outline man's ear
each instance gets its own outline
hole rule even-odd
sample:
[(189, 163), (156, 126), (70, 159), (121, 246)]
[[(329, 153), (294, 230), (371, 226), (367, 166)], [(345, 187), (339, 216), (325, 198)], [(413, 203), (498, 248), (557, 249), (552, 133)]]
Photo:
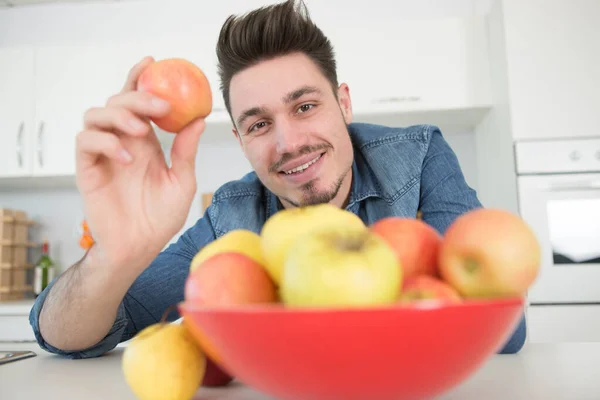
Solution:
[(347, 125), (351, 123), (353, 118), (352, 107), (349, 86), (345, 83), (341, 83), (338, 89), (338, 100), (341, 111), (345, 121)]

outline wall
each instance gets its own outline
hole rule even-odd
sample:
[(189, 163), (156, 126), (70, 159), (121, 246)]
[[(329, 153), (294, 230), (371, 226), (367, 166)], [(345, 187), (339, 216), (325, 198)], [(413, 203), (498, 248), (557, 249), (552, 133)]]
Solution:
[[(217, 9), (206, 7), (206, 2), (190, 1), (129, 0), (118, 2), (48, 4), (0, 10), (0, 46), (90, 43), (100, 41), (133, 40), (150, 36), (162, 37), (174, 34), (184, 33), (193, 35), (198, 24), (213, 24), (215, 33), (215, 38), (199, 38), (199, 40), (215, 40), (220, 25), (228, 13), (238, 13), (273, 1), (247, 0), (228, 0), (229, 7)], [(46, 236), (51, 242), (51, 253), (63, 270), (82, 256), (83, 252), (78, 246), (79, 224), (82, 218), (80, 199), (75, 187), (30, 190), (12, 190), (0, 189), (0, 206), (22, 208), (42, 224), (31, 233), (34, 241)], [(236, 143), (221, 146), (200, 144), (197, 166), (198, 193), (183, 230), (194, 224), (201, 215), (200, 193), (213, 191), (222, 183), (239, 177), (249, 171), (250, 167)], [(416, 2), (412, 0), (372, 0), (364, 11), (364, 18), (434, 18), (487, 13), (490, 2), (486, 0), (432, 0)], [(463, 132), (445, 136), (456, 152), (469, 184), (478, 190), (478, 163), (475, 150), (476, 143), (473, 132)], [(337, 13), (342, 16), (348, 5), (343, 1), (306, 0), (308, 5), (316, 20), (324, 13)]]
[(504, 39), (503, 12), (501, 1), (497, 1), (493, 5), (489, 14), (489, 40), (492, 90), (495, 106), (487, 115), (483, 122), (477, 128), (475, 137), (477, 150), (478, 179), (480, 183), (480, 197), (485, 206), (502, 208), (517, 213), (519, 212), (517, 198), (517, 187), (516, 176), (512, 173), (506, 173), (514, 171), (513, 137), (510, 112), (506, 52)]

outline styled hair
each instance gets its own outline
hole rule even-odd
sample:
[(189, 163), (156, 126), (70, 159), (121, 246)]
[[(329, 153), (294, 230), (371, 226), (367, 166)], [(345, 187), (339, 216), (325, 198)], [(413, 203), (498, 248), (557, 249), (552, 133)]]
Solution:
[(333, 48), (329, 40), (310, 18), (306, 5), (300, 0), (298, 4), (293, 0), (288, 0), (284, 2), (258, 8), (240, 16), (230, 15), (223, 24), (219, 36), (216, 50), (218, 62), (218, 72), (221, 83), (220, 87), (227, 110), (231, 116), (231, 110), (229, 90), (232, 77), (239, 72), (260, 62), (290, 54), (300, 52), (309, 57), (329, 81), (335, 94), (338, 85), (335, 60)]

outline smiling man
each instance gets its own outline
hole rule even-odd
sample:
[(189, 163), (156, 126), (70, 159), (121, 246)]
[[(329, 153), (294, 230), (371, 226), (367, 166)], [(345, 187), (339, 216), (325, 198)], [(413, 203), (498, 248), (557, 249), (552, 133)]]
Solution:
[[(170, 105), (134, 88), (137, 78), (152, 59), (144, 59), (132, 69), (121, 92), (110, 98), (105, 107), (90, 109), (85, 116), (85, 126), (77, 141), (77, 182), (84, 202), (86, 218), (96, 242), (83, 259), (51, 283), (37, 299), (29, 318), (40, 347), (74, 359), (101, 355), (160, 319), (166, 309), (183, 300), (183, 291), (191, 260), (201, 248), (233, 229), (244, 228), (258, 233), (268, 218), (284, 208), (328, 202), (357, 214), (367, 225), (391, 215), (414, 217), (421, 211), (423, 219), (442, 234), (459, 215), (481, 206), (474, 191), (467, 185), (455, 155), (437, 127), (426, 125), (398, 128), (352, 122), (352, 107), (349, 85), (338, 83), (332, 45), (311, 21), (302, 5), (289, 1), (226, 19), (217, 44), (222, 93), (233, 124), (233, 131), (254, 171), (219, 188), (204, 216), (172, 245), (161, 251), (186, 220), (196, 188), (195, 159), (199, 139), (204, 129), (204, 120), (195, 121), (178, 133), (173, 144), (172, 165), (169, 169), (147, 118), (165, 115)], [(525, 340), (525, 319), (500, 351), (511, 354), (520, 350)]]

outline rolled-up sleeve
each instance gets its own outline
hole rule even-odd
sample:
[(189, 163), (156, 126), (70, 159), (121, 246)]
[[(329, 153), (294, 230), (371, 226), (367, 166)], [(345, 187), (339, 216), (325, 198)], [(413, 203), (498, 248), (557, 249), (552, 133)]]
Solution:
[[(140, 331), (151, 324), (159, 322), (166, 310), (180, 302), (184, 299), (184, 287), (189, 271), (190, 262), (199, 250), (208, 243), (215, 239), (215, 234), (209, 217), (207, 213), (195, 225), (190, 228), (175, 242), (162, 251), (148, 267), (134, 282), (119, 305), (114, 323), (103, 339), (89, 348), (76, 351), (66, 351), (52, 346), (46, 342), (41, 334), (39, 326), (39, 317), (45, 301), (59, 277), (52, 281), (36, 299), (29, 315), (29, 319), (36, 341), (43, 350), (72, 359), (98, 357), (113, 349), (120, 343), (131, 339)], [(178, 312), (175, 307), (165, 319), (170, 322), (179, 318)]]

